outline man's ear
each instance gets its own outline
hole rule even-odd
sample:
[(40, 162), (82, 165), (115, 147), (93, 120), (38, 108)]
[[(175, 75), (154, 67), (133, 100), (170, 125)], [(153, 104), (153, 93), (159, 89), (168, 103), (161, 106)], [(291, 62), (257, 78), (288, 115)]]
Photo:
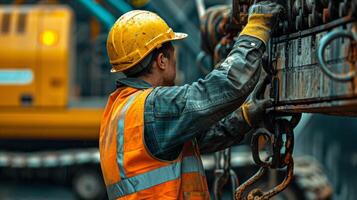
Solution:
[(159, 53), (159, 54), (156, 58), (156, 62), (159, 68), (159, 69), (164, 70), (166, 67), (168, 60), (163, 53)]

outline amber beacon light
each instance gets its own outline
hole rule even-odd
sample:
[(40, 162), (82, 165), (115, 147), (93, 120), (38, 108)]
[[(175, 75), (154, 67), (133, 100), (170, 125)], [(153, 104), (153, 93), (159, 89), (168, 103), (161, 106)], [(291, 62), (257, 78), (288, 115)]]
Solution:
[(46, 46), (52, 46), (56, 44), (58, 40), (58, 35), (55, 31), (51, 30), (45, 30), (41, 35), (41, 43)]

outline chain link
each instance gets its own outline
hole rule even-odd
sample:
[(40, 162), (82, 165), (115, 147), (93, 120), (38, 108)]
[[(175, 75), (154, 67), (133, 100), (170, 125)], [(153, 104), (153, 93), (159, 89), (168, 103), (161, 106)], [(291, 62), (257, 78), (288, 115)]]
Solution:
[[(256, 133), (253, 135), (251, 144), (253, 157), (254, 161), (261, 167), (258, 172), (254, 175), (248, 180), (236, 189), (235, 198), (237, 200), (264, 200), (269, 199), (284, 190), (288, 186), (292, 179), (293, 175), (293, 168), (294, 164), (292, 156), (294, 144), (293, 130), (301, 118), (301, 114), (297, 114), (292, 116), (290, 121), (284, 118), (280, 118), (273, 121), (274, 127), (273, 132), (270, 132), (268, 129), (264, 128), (257, 129)], [(246, 192), (248, 188), (258, 181), (266, 173), (269, 168), (274, 169), (282, 169), (286, 168), (286, 174), (284, 179), (281, 183), (265, 193), (261, 188), (255, 188), (247, 192)], [(265, 145), (269, 144), (271, 150), (271, 154), (263, 160), (260, 158), (259, 151), (259, 137), (264, 137), (266, 142)], [(242, 195), (246, 194), (246, 196)]]
[(238, 178), (235, 172), (231, 168), (231, 150), (232, 149), (228, 148), (226, 149), (215, 153), (215, 159), (216, 167), (214, 172), (215, 176), (214, 184), (213, 185), (213, 189), (215, 200), (221, 200), (222, 198), (222, 190), (225, 185), (229, 183), (230, 180), (231, 184), (233, 197), (235, 192), (234, 192), (236, 187), (238, 187), (239, 183)]

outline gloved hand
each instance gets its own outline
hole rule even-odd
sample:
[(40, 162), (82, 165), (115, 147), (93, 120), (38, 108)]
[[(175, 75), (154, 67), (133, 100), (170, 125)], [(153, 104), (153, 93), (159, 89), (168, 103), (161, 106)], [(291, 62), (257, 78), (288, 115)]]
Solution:
[(258, 38), (264, 42), (266, 44), (270, 38), (271, 33), (273, 28), (274, 28), (278, 21), (279, 16), (283, 11), (284, 8), (280, 5), (271, 1), (262, 1), (252, 5), (249, 9), (249, 12), (248, 23), (240, 34), (241, 35), (247, 35), (252, 36)]
[(241, 114), (242, 115), (244, 119), (251, 128), (256, 128), (264, 121), (266, 114), (266, 109), (271, 108), (273, 105), (273, 100), (269, 98), (263, 99), (258, 99), (259, 96), (264, 96), (259, 94), (264, 93), (267, 79), (266, 76), (264, 79), (260, 80), (256, 87), (247, 100), (240, 108)]
[(244, 119), (250, 127), (254, 128), (258, 127), (260, 123), (264, 120), (264, 117), (266, 113), (266, 109), (271, 108), (273, 105), (273, 101), (270, 99), (256, 100), (250, 99), (248, 102), (244, 103), (241, 107), (242, 115)]

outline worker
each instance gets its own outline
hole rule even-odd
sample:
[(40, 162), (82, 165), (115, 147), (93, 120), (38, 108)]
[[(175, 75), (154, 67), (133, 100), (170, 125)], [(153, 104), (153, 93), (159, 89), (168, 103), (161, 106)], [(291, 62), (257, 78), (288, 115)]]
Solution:
[(176, 74), (176, 60), (175, 51), (172, 41), (184, 39), (187, 35), (182, 33), (176, 33), (156, 14), (148, 11), (134, 10), (123, 15), (117, 20), (108, 34), (107, 43), (107, 50), (112, 68), (111, 72), (119, 73), (123, 76), (117, 81), (117, 89), (110, 95), (102, 118), (100, 132), (100, 152), (101, 166), (109, 199), (210, 199), (200, 153), (217, 151), (228, 147), (242, 140), (245, 134), (255, 126), (265, 113), (265, 108), (270, 105), (270, 101), (259, 101), (241, 106), (255, 87), (258, 81), (261, 69), (261, 60), (274, 25), (277, 21), (277, 16), (282, 10), (281, 6), (270, 1), (264, 1), (251, 5), (248, 23), (238, 37), (233, 49), (224, 61), (214, 70), (204, 78), (193, 83), (182, 86), (173, 86)]

